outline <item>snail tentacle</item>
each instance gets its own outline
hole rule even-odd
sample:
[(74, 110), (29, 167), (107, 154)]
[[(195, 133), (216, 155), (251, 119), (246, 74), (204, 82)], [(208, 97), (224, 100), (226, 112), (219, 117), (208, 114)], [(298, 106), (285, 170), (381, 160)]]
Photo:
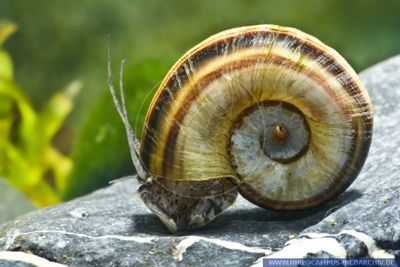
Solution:
[(119, 114), (123, 122), (127, 135), (129, 145), (130, 149), (131, 158), (134, 166), (136, 170), (140, 181), (145, 182), (149, 177), (149, 175), (144, 168), (140, 160), (139, 149), (140, 151), (140, 143), (133, 130), (129, 122), (126, 105), (123, 87), (123, 73), (125, 60), (121, 60), (120, 71), (120, 86), (119, 90), (120, 96), (120, 100), (119, 100), (114, 88), (113, 84), (111, 62), (111, 54), (110, 47), (108, 44), (108, 86), (110, 91), (113, 98), (114, 103)]

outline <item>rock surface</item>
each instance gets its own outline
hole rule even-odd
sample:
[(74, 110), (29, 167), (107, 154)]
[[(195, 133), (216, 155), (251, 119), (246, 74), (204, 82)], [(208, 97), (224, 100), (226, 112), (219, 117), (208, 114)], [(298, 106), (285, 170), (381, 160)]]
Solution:
[(28, 198), (26, 197), (20, 192), (11, 186), (0, 176), (0, 194), (1, 198), (0, 207), (0, 223), (5, 222), (25, 213), (26, 213), (35, 209), (35, 208)]
[[(277, 212), (260, 209), (239, 198), (234, 207), (204, 228), (195, 231), (171, 235), (157, 218), (146, 209), (135, 191), (137, 184), (134, 179), (124, 180), (84, 197), (66, 203), (27, 214), (0, 226), (0, 251), (22, 251), (29, 256), (33, 254), (49, 261), (71, 266), (237, 266), (262, 265), (262, 258), (267, 257), (340, 257), (357, 258), (362, 257), (385, 258), (400, 257), (400, 133), (398, 126), (400, 119), (400, 56), (388, 60), (361, 73), (361, 79), (369, 92), (375, 108), (375, 121), (373, 141), (369, 157), (363, 170), (352, 186), (342, 195), (320, 208), (302, 212)], [(11, 266), (5, 256), (4, 252), (0, 252), (0, 265)], [(19, 261), (20, 266), (36, 266), (30, 260)]]

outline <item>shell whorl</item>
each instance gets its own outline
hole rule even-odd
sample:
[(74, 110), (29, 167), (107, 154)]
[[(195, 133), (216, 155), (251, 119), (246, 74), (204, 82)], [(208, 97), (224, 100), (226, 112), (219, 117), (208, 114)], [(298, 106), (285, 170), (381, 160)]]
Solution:
[(218, 178), (233, 178), (243, 196), (260, 206), (279, 209), (298, 209), (314, 206), (345, 190), (356, 177), (366, 159), (372, 135), (372, 109), (369, 98), (353, 70), (339, 54), (313, 37), (295, 29), (270, 25), (259, 25), (233, 29), (214, 35), (187, 52), (173, 67), (165, 78), (153, 100), (146, 119), (141, 149), (141, 158), (144, 166), (152, 176), (175, 181), (203, 181)]

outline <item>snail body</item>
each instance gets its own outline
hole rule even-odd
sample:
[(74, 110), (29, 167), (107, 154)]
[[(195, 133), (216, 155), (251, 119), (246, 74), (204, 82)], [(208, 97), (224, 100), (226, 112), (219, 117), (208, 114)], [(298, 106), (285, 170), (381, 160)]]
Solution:
[[(195, 223), (187, 221), (175, 225), (175, 229), (197, 227), (206, 224), (234, 202), (238, 190), (245, 198), (261, 207), (288, 210), (304, 209), (316, 206), (343, 192), (356, 178), (366, 159), (372, 136), (372, 108), (371, 103), (356, 74), (346, 61), (336, 52), (315, 38), (296, 29), (271, 25), (259, 25), (232, 29), (214, 35), (187, 52), (170, 70), (154, 97), (147, 114), (141, 145), (136, 147), (137, 168), (143, 168), (143, 181), (152, 176), (151, 183), (144, 182), (144, 193), (149, 207), (158, 214), (155, 203), (170, 203), (171, 195), (164, 197), (165, 193), (158, 194), (155, 202), (151, 200), (156, 187), (174, 193), (174, 202), (183, 203), (189, 208), (176, 212), (176, 207), (163, 205), (162, 213), (174, 213), (175, 219), (184, 213), (192, 215), (199, 214)], [(208, 208), (203, 208), (207, 201)]]

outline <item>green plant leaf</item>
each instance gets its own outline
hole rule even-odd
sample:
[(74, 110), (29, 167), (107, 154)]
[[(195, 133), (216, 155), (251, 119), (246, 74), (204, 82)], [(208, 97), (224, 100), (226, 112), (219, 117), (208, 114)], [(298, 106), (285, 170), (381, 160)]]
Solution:
[(0, 79), (11, 80), (13, 79), (13, 65), (12, 60), (8, 53), (4, 50), (2, 48), (3, 43), (15, 32), (17, 28), (15, 24), (11, 22), (3, 20), (0, 20)]
[[(39, 206), (51, 205), (60, 201), (60, 192), (65, 186), (67, 178), (72, 169), (72, 160), (58, 152), (52, 145), (52, 140), (72, 109), (74, 96), (79, 92), (82, 85), (78, 82), (73, 82), (63, 92), (57, 93), (49, 100), (41, 112), (37, 113), (33, 108), (30, 102), (23, 92), (16, 84), (13, 79), (13, 65), (10, 56), (0, 48), (0, 174), (14, 186), (31, 198), (33, 203)], [(0, 46), (5, 40), (16, 28), (14, 24), (0, 21)], [(19, 119), (15, 119), (18, 115)]]
[(8, 38), (10, 36), (17, 30), (17, 28), (16, 24), (10, 21), (6, 20), (0, 20), (0, 46), (4, 45), (3, 44)]
[(0, 79), (8, 80), (12, 80), (13, 78), (13, 64), (11, 58), (8, 54), (8, 53), (3, 50), (0, 47)]
[(45, 147), (50, 143), (54, 136), (60, 128), (67, 116), (71, 112), (73, 105), (73, 101), (74, 97), (78, 94), (83, 84), (79, 81), (73, 81), (68, 85), (64, 91), (59, 92), (52, 96), (45, 106), (39, 114), (36, 127), (40, 132), (40, 137), (41, 147)]

